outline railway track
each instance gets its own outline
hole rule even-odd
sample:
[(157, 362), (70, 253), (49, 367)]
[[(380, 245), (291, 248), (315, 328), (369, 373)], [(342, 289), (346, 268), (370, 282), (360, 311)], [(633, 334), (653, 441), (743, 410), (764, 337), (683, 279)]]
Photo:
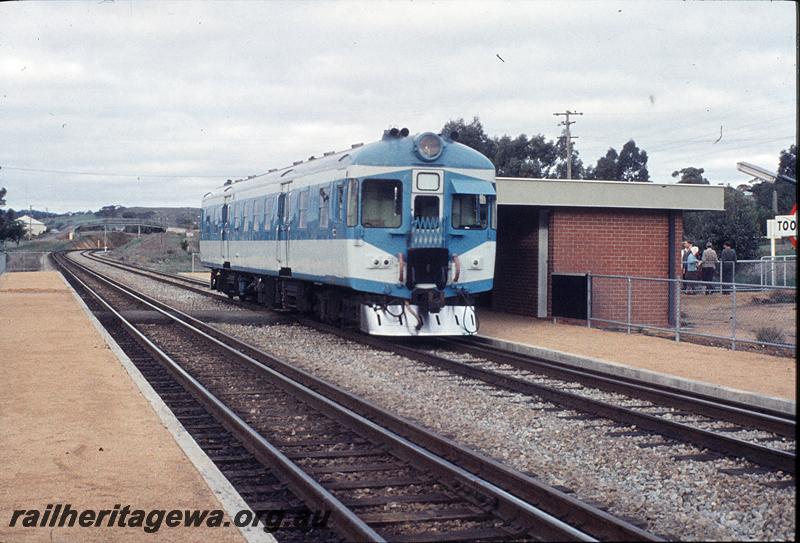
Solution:
[[(775, 448), (735, 437), (736, 433), (746, 434), (753, 430), (772, 433), (754, 438), (774, 443), (784, 443), (790, 438), (789, 447), (794, 445), (795, 421), (785, 416), (752, 410), (740, 405), (717, 404), (690, 393), (670, 392), (643, 384), (551, 365), (545, 361), (463, 341), (442, 340), (433, 342), (434, 348), (422, 348), (394, 341), (390, 342), (306, 320), (305, 325), (378, 349), (386, 350), (411, 359), (467, 378), (479, 380), (501, 389), (542, 399), (565, 409), (574, 410), (584, 414), (578, 416), (607, 418), (625, 426), (635, 426), (637, 430), (625, 431), (619, 435), (643, 435), (648, 432), (701, 447), (717, 454), (746, 459), (760, 466), (795, 474), (795, 450)], [(597, 398), (581, 392), (585, 387), (623, 395), (624, 398)], [(712, 418), (728, 422), (724, 426), (714, 425)], [(712, 430), (702, 427), (704, 422), (718, 427)], [(480, 357), (464, 361), (463, 354)], [(680, 420), (689, 418), (693, 423)]]
[(119, 269), (145, 277), (160, 281), (167, 284), (175, 284), (196, 292), (206, 295), (210, 294), (216, 297), (223, 297), (209, 290), (209, 282), (175, 273), (164, 272), (143, 266), (131, 263), (125, 263), (108, 258), (99, 256), (96, 249), (81, 251), (81, 254), (87, 258), (107, 265)]
[[(331, 526), (346, 539), (403, 541), (500, 539), (617, 540), (658, 539), (643, 530), (421, 428), (229, 336), (181, 312), (77, 265), (57, 259), (80, 288), (96, 296), (106, 313), (198, 399), (239, 442), (292, 489), (310, 508), (331, 510)], [(170, 324), (133, 324), (123, 319), (120, 311), (158, 311)]]
[[(434, 339), (432, 348), (422, 348), (321, 324), (309, 319), (298, 319), (303, 324), (374, 348), (392, 352), (462, 376), (483, 381), (499, 388), (544, 399), (566, 409), (573, 409), (592, 417), (605, 417), (623, 425), (633, 425), (638, 428), (632, 432), (649, 432), (702, 447), (721, 455), (743, 458), (762, 466), (795, 474), (795, 454), (796, 420), (785, 414), (669, 387), (642, 382), (597, 371), (584, 370), (511, 352), (480, 343), (480, 339)], [(589, 389), (608, 393), (607, 398), (599, 399), (585, 393)], [(157, 280), (171, 282), (169, 278), (154, 271)], [(115, 267), (125, 269), (124, 265), (113, 263)], [(138, 270), (142, 275), (153, 271)], [(219, 296), (200, 290), (204, 295)]]

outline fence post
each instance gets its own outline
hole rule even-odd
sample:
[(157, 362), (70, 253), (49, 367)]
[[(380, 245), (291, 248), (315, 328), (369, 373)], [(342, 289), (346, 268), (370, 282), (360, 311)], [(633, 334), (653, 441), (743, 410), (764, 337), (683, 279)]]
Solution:
[(783, 261), (783, 286), (785, 287), (787, 284), (787, 267), (788, 259), (784, 258)]
[(732, 340), (731, 347), (732, 345), (732, 350), (736, 350), (736, 330), (737, 326), (736, 317), (736, 285), (734, 282), (731, 289), (732, 305), (732, 334), (731, 336)]
[(632, 306), (632, 281), (630, 275), (627, 279), (627, 334), (631, 334)]
[(676, 292), (675, 295), (676, 304), (675, 307), (675, 341), (680, 343), (681, 312), (680, 305), (681, 298), (682, 284), (681, 286), (682, 281), (676, 279), (674, 284)]
[(591, 273), (587, 273), (587, 327), (591, 329), (591, 322), (592, 306), (591, 302), (592, 296), (592, 286)]

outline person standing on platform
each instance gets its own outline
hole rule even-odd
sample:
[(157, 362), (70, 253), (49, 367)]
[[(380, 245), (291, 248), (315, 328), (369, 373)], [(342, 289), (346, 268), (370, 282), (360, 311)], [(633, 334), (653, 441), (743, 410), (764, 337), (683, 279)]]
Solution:
[(701, 261), (702, 279), (705, 283), (705, 294), (712, 294), (714, 290), (714, 286), (712, 285), (714, 274), (718, 260), (717, 254), (713, 247), (712, 243), (710, 241), (706, 243), (706, 248), (703, 252)]
[(730, 284), (735, 282), (735, 264), (737, 260), (737, 256), (735, 250), (732, 249), (731, 242), (725, 242), (723, 245), (723, 249), (720, 255), (722, 280), (723, 286), (722, 290), (723, 294), (729, 294), (731, 290)]
[(686, 263), (686, 271), (685, 278), (687, 282), (684, 289), (687, 294), (695, 294), (698, 289), (698, 284), (691, 281), (698, 281), (699, 279), (698, 265), (700, 262), (698, 258), (699, 250), (697, 246), (692, 246), (688, 252)]
[[(692, 243), (688, 240), (683, 240), (683, 248), (681, 251), (682, 273), (682, 280), (689, 280), (688, 273), (690, 270), (687, 264), (688, 257), (691, 253)], [(688, 290), (687, 285), (684, 283), (683, 288), (684, 291)]]

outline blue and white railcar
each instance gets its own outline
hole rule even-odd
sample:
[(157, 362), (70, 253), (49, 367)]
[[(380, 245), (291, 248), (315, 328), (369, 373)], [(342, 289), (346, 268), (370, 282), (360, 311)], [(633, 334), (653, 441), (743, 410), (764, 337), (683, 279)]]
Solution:
[(496, 200), (493, 165), (484, 155), (455, 141), (456, 134), (446, 137), (428, 132), (409, 137), (407, 130), (391, 129), (380, 141), (296, 163), (292, 166), (226, 184), (203, 197), (200, 251), (203, 264), (212, 269), (212, 287), (231, 296), (250, 297), (267, 306), (315, 313), (326, 322), (358, 322), (363, 331), (377, 335), (410, 336), (471, 334), (478, 330), (472, 296), (492, 289), (496, 235)]

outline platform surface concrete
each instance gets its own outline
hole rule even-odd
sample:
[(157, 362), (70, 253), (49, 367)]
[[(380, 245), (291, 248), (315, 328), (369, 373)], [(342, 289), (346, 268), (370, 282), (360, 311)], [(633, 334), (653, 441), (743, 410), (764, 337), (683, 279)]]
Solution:
[(796, 365), (794, 359), (696, 344), (649, 336), (602, 330), (547, 320), (482, 310), (480, 314), (480, 336), (531, 347), (531, 354), (537, 353), (579, 366), (610, 370), (610, 372), (710, 394), (714, 396), (751, 403), (784, 411), (794, 411), (796, 396)]
[(0, 277), (0, 420), (0, 506), (0, 541), (211, 541), (232, 542), (245, 540), (235, 527), (162, 528), (152, 535), (139, 528), (102, 527), (26, 528), (8, 526), (14, 509), (45, 509), (48, 504), (70, 504), (73, 509), (113, 509), (116, 504), (130, 505), (132, 509), (224, 509), (206, 482), (186, 456), (98, 333), (59, 274), (55, 272), (7, 273)]

